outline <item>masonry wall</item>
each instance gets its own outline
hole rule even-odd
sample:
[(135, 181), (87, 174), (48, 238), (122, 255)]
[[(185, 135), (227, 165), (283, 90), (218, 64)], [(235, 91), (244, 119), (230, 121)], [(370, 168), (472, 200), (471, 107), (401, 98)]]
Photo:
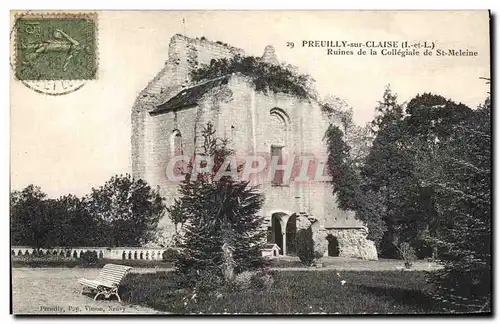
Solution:
[(165, 66), (145, 88), (139, 94), (132, 108), (131, 118), (132, 130), (131, 140), (132, 152), (132, 172), (134, 177), (145, 179), (148, 173), (151, 173), (151, 167), (148, 163), (149, 158), (147, 157), (149, 150), (148, 143), (154, 140), (151, 133), (146, 131), (146, 125), (151, 125), (149, 111), (153, 110), (156, 106), (168, 100), (190, 83), (189, 72), (191, 70), (197, 68), (203, 64), (209, 64), (212, 59), (224, 58), (228, 58), (238, 54), (244, 54), (243, 50), (220, 43), (205, 40), (189, 38), (181, 35), (174, 35), (170, 41), (169, 50)]
[(339, 227), (339, 228), (330, 229), (326, 231), (327, 236), (330, 235), (334, 237), (338, 240), (339, 256), (343, 257), (364, 259), (365, 260), (377, 260), (378, 258), (377, 251), (374, 242), (367, 239), (368, 232), (366, 228), (351, 228), (347, 227), (343, 228)]
[[(269, 154), (273, 143), (273, 135), (276, 131), (270, 113), (273, 108), (278, 108), (285, 112), (289, 119), (289, 127), (286, 134), (284, 153), (290, 156), (312, 155), (326, 162), (326, 144), (323, 138), (328, 124), (317, 104), (288, 95), (271, 93), (265, 94), (254, 90), (253, 85), (246, 77), (236, 74), (231, 79), (228, 86), (231, 92), (231, 100), (222, 103), (216, 114), (212, 114), (211, 119), (215, 121), (218, 126), (219, 135), (230, 138), (236, 150), (236, 155), (245, 156), (249, 153), (262, 155)], [(269, 177), (256, 180), (265, 194), (265, 202), (262, 213), (270, 222), (273, 212), (284, 212), (289, 215), (302, 212), (317, 219), (323, 227), (348, 226), (362, 226), (361, 222), (356, 219), (354, 213), (343, 212), (338, 208), (332, 195), (332, 188), (329, 183), (312, 181), (308, 182), (298, 182), (292, 178), (290, 182), (283, 186), (273, 186)]]

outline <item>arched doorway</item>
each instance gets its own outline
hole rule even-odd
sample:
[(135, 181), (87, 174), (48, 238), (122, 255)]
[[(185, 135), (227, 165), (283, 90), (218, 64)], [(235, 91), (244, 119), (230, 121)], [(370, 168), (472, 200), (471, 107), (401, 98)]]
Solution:
[(328, 256), (338, 257), (339, 255), (339, 245), (338, 240), (335, 236), (331, 235), (329, 235), (327, 236), (328, 244)]
[(288, 220), (286, 226), (286, 251), (287, 255), (296, 255), (297, 250), (296, 245), (296, 216), (294, 213)]
[(283, 250), (283, 240), (281, 222), (281, 218), (279, 214), (273, 214), (272, 217), (272, 243), (276, 243), (280, 248), (281, 254)]

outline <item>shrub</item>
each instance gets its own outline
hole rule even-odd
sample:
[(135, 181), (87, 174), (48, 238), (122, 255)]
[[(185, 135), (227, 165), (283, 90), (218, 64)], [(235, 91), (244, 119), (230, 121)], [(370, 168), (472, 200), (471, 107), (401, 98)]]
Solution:
[(398, 251), (400, 256), (405, 262), (405, 267), (408, 269), (412, 267), (413, 263), (417, 258), (416, 255), (415, 250), (413, 247), (412, 248), (408, 242), (403, 242), (397, 246)]
[(234, 281), (234, 285), (239, 289), (245, 290), (250, 288), (255, 272), (251, 271), (245, 271), (235, 276)]
[(267, 271), (245, 271), (235, 276), (233, 283), (234, 287), (239, 290), (245, 290), (252, 289), (260, 291), (270, 288), (274, 283), (274, 279), (272, 275)]
[(98, 259), (98, 255), (96, 251), (87, 251), (83, 253), (81, 259), (82, 263), (87, 264), (93, 264), (97, 263)]
[(307, 229), (302, 229), (298, 230), (296, 236), (297, 250), (297, 254), (300, 260), (304, 265), (309, 266), (313, 265), (315, 260), (314, 249), (313, 237), (312, 232), (312, 228), (308, 227)]
[(178, 253), (176, 249), (172, 248), (168, 248), (162, 253), (162, 257), (163, 261), (169, 262), (173, 262), (177, 256)]
[(277, 65), (271, 64), (264, 61), (260, 57), (244, 56), (237, 55), (230, 59), (225, 58), (212, 60), (209, 65), (204, 65), (197, 69), (191, 71), (190, 76), (194, 82), (208, 80), (226, 75), (232, 73), (238, 72), (247, 76), (252, 80), (255, 90), (266, 93), (270, 91), (276, 93), (285, 93), (297, 96), (306, 99), (313, 97), (312, 84), (314, 80), (308, 75), (298, 73), (294, 67), (285, 64)]

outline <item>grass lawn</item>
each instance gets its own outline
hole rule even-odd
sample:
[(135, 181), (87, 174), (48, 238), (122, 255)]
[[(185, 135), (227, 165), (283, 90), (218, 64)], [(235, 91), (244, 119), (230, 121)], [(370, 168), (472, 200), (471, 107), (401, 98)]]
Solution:
[[(222, 291), (218, 298), (211, 296), (198, 296), (185, 304), (186, 291), (177, 290), (174, 272), (158, 272), (154, 274), (131, 274), (126, 278), (121, 295), (125, 302), (149, 307), (177, 314), (244, 313), (278, 313), (282, 314), (299, 313), (350, 314), (377, 313), (382, 314), (450, 313), (450, 305), (434, 300), (430, 297), (432, 286), (428, 283), (424, 272), (403, 272), (399, 271), (389, 272), (349, 272), (323, 271), (273, 271), (274, 283), (269, 289), (262, 291), (251, 289), (240, 291)], [(457, 312), (461, 309), (451, 309)]]

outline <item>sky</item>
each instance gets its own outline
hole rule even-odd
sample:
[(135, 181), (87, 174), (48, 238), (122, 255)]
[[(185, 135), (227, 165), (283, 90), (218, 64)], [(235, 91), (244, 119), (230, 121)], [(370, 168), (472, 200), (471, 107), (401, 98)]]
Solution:
[[(487, 11), (466, 12), (380, 11), (183, 11), (100, 11), (98, 15), (98, 52), (99, 64), (97, 80), (90, 80), (78, 91), (60, 96), (48, 96), (34, 92), (15, 79), (11, 72), (10, 113), (11, 147), (11, 190), (21, 189), (30, 184), (39, 185), (51, 198), (70, 193), (80, 196), (87, 194), (91, 188), (101, 185), (113, 175), (131, 172), (130, 115), (132, 106), (138, 94), (164, 65), (168, 57), (168, 48), (171, 37), (175, 34), (218, 40), (243, 49), (249, 55), (261, 56), (266, 45), (274, 45), (279, 60), (297, 66), (302, 73), (308, 73), (316, 80), (315, 85), (321, 96), (331, 95), (340, 97), (354, 108), (354, 121), (362, 125), (372, 119), (377, 101), (381, 99), (385, 87), (388, 83), (403, 103), (420, 93), (431, 92), (474, 107), (484, 101), (488, 89), (481, 77), (490, 77), (489, 24)], [(446, 57), (350, 56), (326, 55), (326, 49), (301, 47), (302, 41), (343, 40), (351, 42), (384, 41), (420, 41), (435, 42), (436, 48), (477, 51), (476, 57)], [(287, 47), (287, 42), (294, 42), (294, 48)]]

